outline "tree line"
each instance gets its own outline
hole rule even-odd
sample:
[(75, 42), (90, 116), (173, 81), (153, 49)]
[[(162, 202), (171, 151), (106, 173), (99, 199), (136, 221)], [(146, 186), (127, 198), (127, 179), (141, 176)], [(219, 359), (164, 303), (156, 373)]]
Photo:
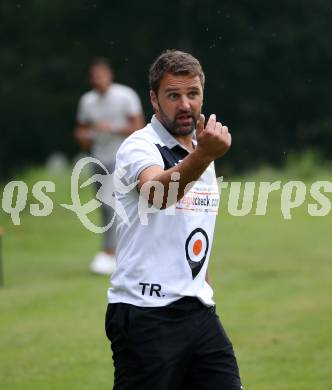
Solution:
[(275, 3), (264, 0), (245, 1), (189, 0), (158, 2), (150, 0), (118, 2), (106, 0), (94, 1), (87, 0), (57, 1), (28, 0), (20, 3), (4, 0), (0, 6), (1, 18), (0, 29), (2, 39), (0, 69), (2, 77), (0, 91), (2, 122), (0, 149), (0, 177), (5, 178), (32, 164), (41, 164), (51, 153), (61, 151), (71, 158), (79, 151), (73, 136), (78, 97), (89, 88), (87, 73), (89, 61), (96, 56), (105, 56), (111, 60), (117, 81), (133, 87), (141, 96), (147, 120), (151, 117), (147, 76), (150, 64), (163, 49), (176, 48), (189, 51), (201, 60), (206, 74), (204, 114), (215, 113), (222, 122), (229, 125), (233, 138), (233, 146), (221, 163), (227, 171), (241, 171), (264, 163), (280, 165), (290, 151), (316, 149), (326, 158), (332, 158), (332, 112), (329, 99), (332, 88), (332, 2), (323, 0), (309, 1), (281, 0)]

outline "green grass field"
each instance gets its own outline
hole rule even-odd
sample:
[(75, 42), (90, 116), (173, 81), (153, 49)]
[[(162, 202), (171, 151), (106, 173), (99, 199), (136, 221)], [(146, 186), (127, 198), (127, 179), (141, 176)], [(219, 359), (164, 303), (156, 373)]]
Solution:
[[(280, 196), (273, 194), (266, 216), (256, 216), (251, 213), (245, 217), (232, 217), (227, 212), (227, 192), (225, 192), (217, 224), (209, 274), (214, 288), (218, 311), (235, 347), (245, 388), (249, 390), (323, 390), (332, 388), (332, 282), (331, 213), (324, 217), (310, 217), (307, 212), (307, 202), (293, 213), (293, 219), (284, 221), (280, 209)], [(56, 182), (56, 193), (50, 195), (55, 205), (52, 215), (47, 217), (32, 217), (26, 209), (21, 218), (21, 226), (13, 226), (8, 216), (1, 213), (1, 224), (5, 229), (3, 240), (3, 254), (5, 285), (0, 290), (0, 389), (71, 389), (112, 389), (113, 371), (110, 349), (103, 329), (108, 278), (93, 276), (88, 271), (89, 262), (99, 247), (100, 237), (84, 229), (74, 214), (58, 205), (64, 202), (69, 203), (70, 180), (68, 175), (49, 177), (43, 170), (29, 173), (25, 178), (31, 185), (37, 180), (50, 179)], [(323, 178), (317, 174), (315, 179), (308, 179), (308, 183)], [(30, 193), (27, 202), (34, 202)]]

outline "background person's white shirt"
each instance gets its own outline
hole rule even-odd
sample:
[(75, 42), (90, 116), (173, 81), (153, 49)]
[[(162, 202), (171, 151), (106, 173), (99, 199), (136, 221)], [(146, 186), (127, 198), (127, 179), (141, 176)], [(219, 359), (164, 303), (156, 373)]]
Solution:
[(93, 139), (91, 150), (91, 155), (106, 164), (110, 164), (114, 163), (117, 151), (125, 137), (116, 133), (116, 130), (128, 126), (128, 117), (134, 115), (142, 114), (142, 107), (138, 94), (131, 88), (117, 83), (113, 83), (103, 95), (94, 90), (87, 92), (80, 98), (77, 115), (77, 121), (82, 124), (88, 124), (101, 122), (105, 122), (109, 124), (113, 131), (110, 133), (103, 133), (96, 131), (92, 133)]

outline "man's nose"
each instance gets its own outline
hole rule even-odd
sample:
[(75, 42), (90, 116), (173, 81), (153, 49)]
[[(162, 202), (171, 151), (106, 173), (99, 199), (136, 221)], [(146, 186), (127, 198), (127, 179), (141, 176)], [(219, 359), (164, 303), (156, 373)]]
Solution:
[(179, 108), (182, 110), (186, 111), (190, 110), (191, 107), (189, 99), (185, 96), (182, 96), (179, 102)]

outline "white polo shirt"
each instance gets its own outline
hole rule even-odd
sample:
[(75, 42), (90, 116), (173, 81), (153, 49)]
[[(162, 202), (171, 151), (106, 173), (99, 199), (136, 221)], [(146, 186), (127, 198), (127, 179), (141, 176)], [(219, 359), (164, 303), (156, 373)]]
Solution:
[[(118, 240), (117, 247), (117, 266), (111, 280), (112, 285), (108, 292), (108, 299), (110, 303), (122, 302), (145, 307), (153, 307), (164, 306), (185, 296), (196, 297), (204, 304), (208, 306), (214, 305), (212, 288), (205, 280), (212, 244), (216, 217), (219, 203), (219, 196), (214, 165), (212, 162), (188, 193), (172, 207), (147, 214), (141, 211), (140, 195), (136, 188), (126, 193), (117, 193), (117, 198), (127, 213), (129, 224), (119, 218), (117, 229)], [(127, 171), (122, 180), (127, 186), (135, 183), (140, 173), (149, 166), (158, 165), (166, 170), (177, 164), (188, 155), (188, 151), (165, 129), (154, 115), (150, 124), (141, 130), (135, 132), (124, 141), (116, 156), (116, 168)]]
[(117, 151), (125, 137), (123, 135), (117, 134), (116, 130), (128, 126), (128, 117), (142, 113), (142, 108), (140, 100), (137, 94), (132, 88), (117, 83), (113, 83), (103, 95), (94, 90), (89, 91), (82, 96), (79, 102), (77, 116), (77, 122), (84, 124), (91, 124), (101, 122), (105, 122), (109, 124), (114, 131), (110, 133), (103, 133), (92, 129), (91, 134), (93, 139), (91, 151), (92, 156), (107, 164), (114, 164)]

